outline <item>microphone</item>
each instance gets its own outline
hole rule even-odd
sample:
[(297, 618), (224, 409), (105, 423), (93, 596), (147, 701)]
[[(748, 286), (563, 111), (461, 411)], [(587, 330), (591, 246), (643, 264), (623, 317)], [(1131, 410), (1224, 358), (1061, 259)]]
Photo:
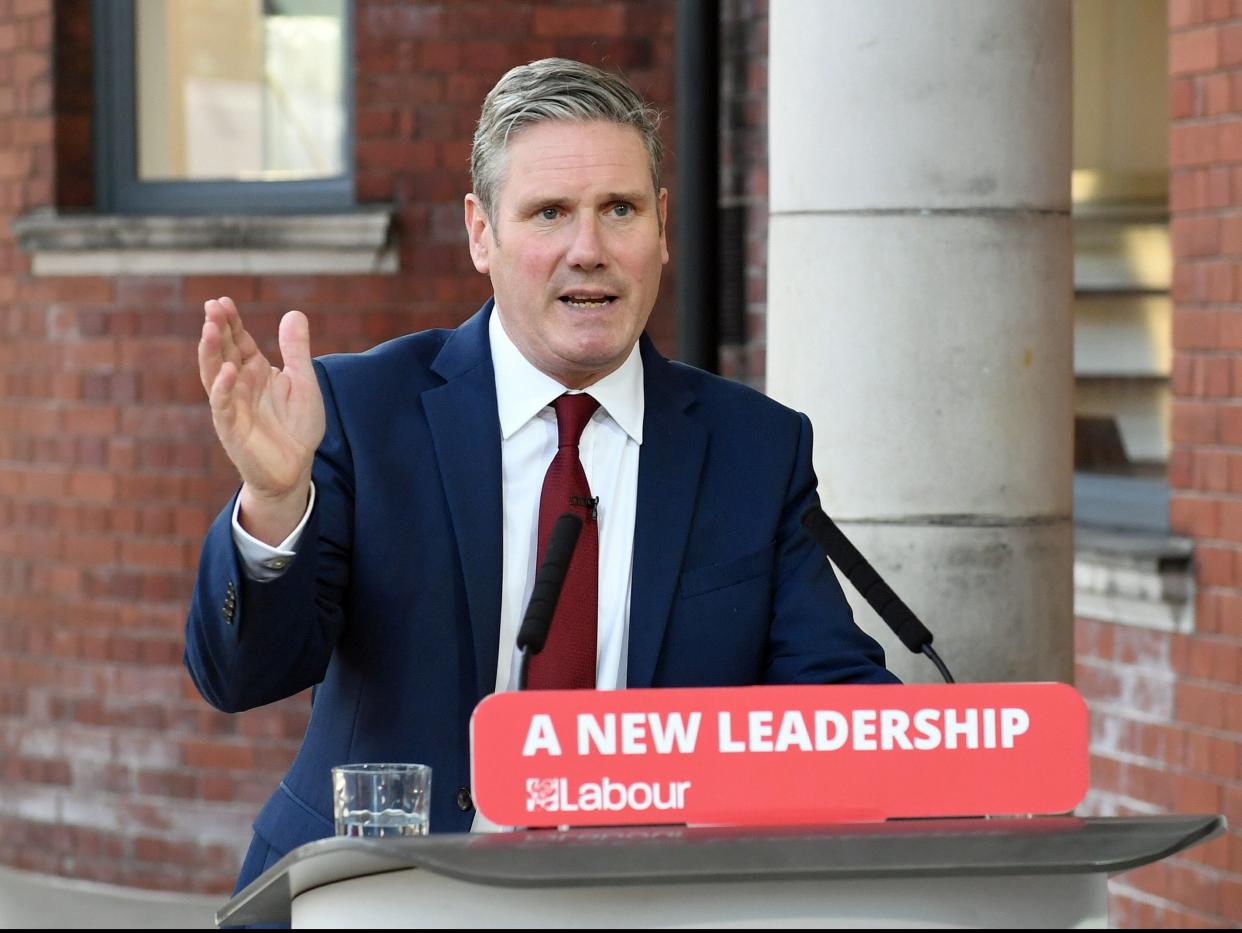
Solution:
[(802, 515), (801, 522), (827, 556), (842, 572), (868, 603), (911, 652), (925, 654), (936, 666), (947, 684), (956, 682), (932, 647), (933, 636), (915, 614), (894, 592), (824, 511), (817, 505), (812, 505)]
[(543, 649), (564, 582), (582, 527), (582, 519), (568, 511), (557, 519), (550, 534), (543, 560), (538, 568), (532, 593), (516, 641), (520, 654), (518, 690), (526, 690), (529, 660)]

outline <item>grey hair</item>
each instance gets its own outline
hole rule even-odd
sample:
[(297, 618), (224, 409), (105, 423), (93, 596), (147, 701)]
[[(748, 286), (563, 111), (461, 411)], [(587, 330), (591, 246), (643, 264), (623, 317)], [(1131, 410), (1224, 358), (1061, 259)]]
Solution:
[(522, 128), (544, 121), (607, 121), (633, 127), (639, 132), (647, 152), (654, 191), (659, 192), (663, 146), (658, 133), (660, 115), (623, 77), (581, 62), (558, 58), (547, 58), (512, 68), (496, 84), (485, 99), (473, 139), (471, 158), (472, 186), (486, 216), (491, 220), (498, 190), (503, 181), (505, 154), (510, 137)]

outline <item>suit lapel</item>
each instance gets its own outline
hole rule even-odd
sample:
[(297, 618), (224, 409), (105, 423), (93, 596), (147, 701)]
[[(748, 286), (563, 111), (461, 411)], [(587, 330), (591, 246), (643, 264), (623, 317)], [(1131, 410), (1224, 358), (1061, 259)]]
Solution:
[(708, 440), (707, 429), (684, 413), (695, 398), (678, 376), (673, 366), (656, 352), (646, 335), (641, 338), (644, 369), (644, 429), (639, 465), (629, 636), (627, 684), (631, 687), (651, 687), (670, 612), (695, 509), (699, 481)]
[(444, 385), (428, 390), (422, 395), (462, 565), (472, 633), (479, 696), (493, 692), (498, 653), (502, 568), (501, 440), (494, 377), (488, 338), (488, 320), (492, 305), (491, 301), (450, 336), (431, 368), (446, 381)]

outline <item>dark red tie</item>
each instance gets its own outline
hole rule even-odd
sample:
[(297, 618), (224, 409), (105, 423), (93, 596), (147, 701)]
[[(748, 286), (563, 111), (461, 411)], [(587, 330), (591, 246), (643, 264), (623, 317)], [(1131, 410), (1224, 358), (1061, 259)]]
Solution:
[(546, 474), (540, 501), (538, 540), (538, 560), (541, 565), (553, 526), (562, 513), (572, 512), (583, 519), (583, 527), (568, 569), (544, 649), (530, 660), (527, 685), (531, 689), (593, 689), (596, 684), (598, 597), (598, 531), (593, 500), (579, 454), (579, 442), (585, 426), (600, 404), (587, 394), (564, 394), (554, 401), (558, 430), (558, 450)]

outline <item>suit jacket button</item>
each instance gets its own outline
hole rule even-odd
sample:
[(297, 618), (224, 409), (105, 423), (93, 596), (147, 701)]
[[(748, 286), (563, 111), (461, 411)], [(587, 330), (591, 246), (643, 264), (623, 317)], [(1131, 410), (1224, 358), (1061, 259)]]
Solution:
[(456, 804), (459, 810), (463, 812), (469, 811), (474, 806), (469, 788), (465, 787), (460, 787), (457, 792), (456, 797)]

